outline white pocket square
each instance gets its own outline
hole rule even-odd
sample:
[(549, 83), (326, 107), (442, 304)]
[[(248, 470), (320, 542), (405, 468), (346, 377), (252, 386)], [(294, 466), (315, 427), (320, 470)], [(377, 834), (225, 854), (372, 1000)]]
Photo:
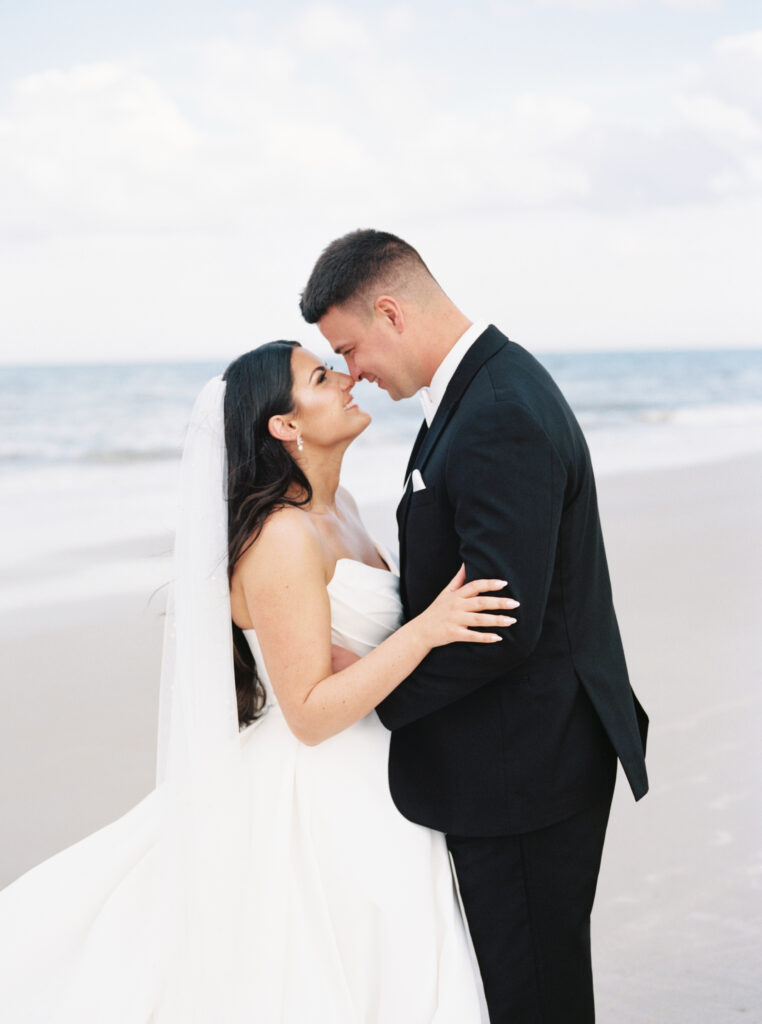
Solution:
[(412, 486), (414, 492), (418, 491), (425, 490), (426, 486), (419, 470), (415, 468), (412, 472)]

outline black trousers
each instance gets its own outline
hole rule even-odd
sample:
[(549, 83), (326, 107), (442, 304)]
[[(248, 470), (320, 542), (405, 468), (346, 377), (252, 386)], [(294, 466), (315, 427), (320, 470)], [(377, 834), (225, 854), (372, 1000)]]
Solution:
[(601, 802), (545, 829), (519, 835), (484, 838), (447, 835), (447, 844), (452, 854), (464, 906), (484, 985), (491, 1024), (591, 1024), (595, 1020), (590, 944), (590, 920), (613, 791)]

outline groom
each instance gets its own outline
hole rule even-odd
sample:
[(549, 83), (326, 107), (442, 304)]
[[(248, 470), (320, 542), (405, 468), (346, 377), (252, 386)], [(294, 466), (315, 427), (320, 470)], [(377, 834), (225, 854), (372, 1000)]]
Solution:
[(380, 719), (392, 731), (389, 776), (392, 798), (406, 818), (446, 833), (483, 981), (492, 1024), (581, 1024), (594, 1021), (589, 922), (619, 758), (636, 800), (648, 791), (644, 755), (648, 720), (630, 686), (613, 604), (589, 452), (579, 425), (554, 381), (535, 358), (492, 325), (472, 323), (443, 292), (414, 248), (392, 234), (364, 229), (335, 240), (318, 259), (301, 299), (301, 312), (345, 359), (352, 378), (373, 381), (395, 401), (420, 391), (425, 415), (409, 461), (404, 494), (398, 509), (402, 598), (406, 620), (423, 611), (465, 562), (467, 579), (499, 577), (509, 581), (505, 593), (521, 602), (516, 625), (498, 630), (503, 642), (488, 645), (459, 643), (433, 649), (416, 670), (377, 707)]

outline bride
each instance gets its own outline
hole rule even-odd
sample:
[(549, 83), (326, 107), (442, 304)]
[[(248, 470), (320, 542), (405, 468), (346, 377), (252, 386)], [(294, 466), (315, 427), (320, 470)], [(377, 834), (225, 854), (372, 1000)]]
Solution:
[(515, 601), (488, 595), (505, 585), (500, 579), (464, 583), (463, 569), (424, 613), (402, 626), (397, 574), (390, 553), (368, 537), (351, 495), (338, 484), (343, 453), (371, 420), (351, 399), (352, 378), (332, 371), (295, 342), (277, 341), (245, 354), (205, 386), (192, 413), (181, 469), (181, 499), (175, 545), (174, 592), (168, 607), (160, 695), (157, 788), (126, 815), (28, 872), (0, 893), (0, 1008), (7, 1023), (174, 1022), (289, 1024), (470, 1024), (486, 1021), (482, 988), (458, 904), (444, 837), (404, 819), (393, 805), (386, 782), (389, 736), (373, 710), (434, 647), (456, 641), (492, 643), (500, 636), (473, 627), (511, 624)]

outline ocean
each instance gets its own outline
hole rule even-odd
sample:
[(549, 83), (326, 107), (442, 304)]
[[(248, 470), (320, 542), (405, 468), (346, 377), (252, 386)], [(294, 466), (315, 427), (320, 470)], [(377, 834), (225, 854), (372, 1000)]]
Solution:
[[(0, 610), (125, 590), (167, 579), (177, 469), (186, 422), (195, 397), (206, 379), (224, 370), (225, 362), (148, 364), (0, 367), (0, 485), (3, 529), (0, 533)], [(762, 350), (734, 350), (537, 354), (566, 395), (585, 432), (598, 476), (711, 461), (762, 450)], [(382, 502), (396, 504), (409, 451), (422, 417), (417, 398), (394, 404), (373, 386), (362, 382), (353, 391), (358, 402), (373, 415), (373, 422), (346, 453), (343, 480), (363, 508)], [(155, 538), (148, 557), (144, 538)]]

